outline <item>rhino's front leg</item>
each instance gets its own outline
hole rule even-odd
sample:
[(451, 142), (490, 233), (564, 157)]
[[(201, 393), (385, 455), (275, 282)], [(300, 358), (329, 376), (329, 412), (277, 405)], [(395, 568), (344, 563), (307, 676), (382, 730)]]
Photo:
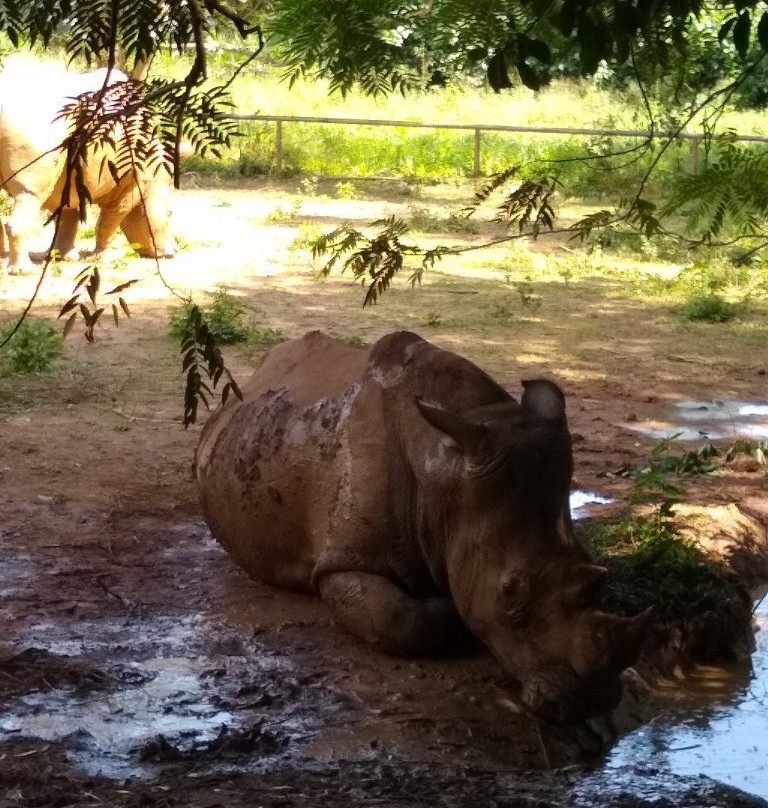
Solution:
[(446, 597), (414, 598), (388, 578), (374, 574), (358, 572), (341, 572), (327, 575), (320, 580), (318, 586), (321, 597), (331, 608), (342, 625), (384, 652), (404, 656), (420, 656), (435, 652), (446, 646), (450, 639), (461, 635), (465, 630), (451, 600)]

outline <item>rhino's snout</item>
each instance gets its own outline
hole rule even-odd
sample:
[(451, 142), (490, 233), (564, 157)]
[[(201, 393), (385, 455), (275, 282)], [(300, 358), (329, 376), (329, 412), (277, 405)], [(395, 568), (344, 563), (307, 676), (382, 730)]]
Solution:
[(611, 678), (579, 683), (563, 692), (562, 686), (554, 687), (549, 682), (540, 680), (523, 688), (519, 696), (519, 705), (528, 713), (541, 720), (558, 725), (576, 724), (595, 717), (609, 713), (620, 703), (623, 690), (619, 675)]

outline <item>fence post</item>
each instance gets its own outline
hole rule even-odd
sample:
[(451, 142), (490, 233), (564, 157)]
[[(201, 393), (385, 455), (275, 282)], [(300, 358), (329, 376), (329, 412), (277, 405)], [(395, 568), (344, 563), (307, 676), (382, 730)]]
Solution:
[(282, 174), (283, 164), (283, 133), (282, 120), (278, 119), (276, 121), (276, 138), (275, 151), (276, 171), (278, 174)]
[(697, 136), (693, 136), (690, 141), (690, 171), (693, 176), (696, 176), (698, 172), (698, 151), (699, 142), (701, 138)]
[(481, 147), (481, 130), (478, 128), (474, 128), (474, 150), (473, 173), (473, 177), (479, 177), (481, 174), (480, 151)]

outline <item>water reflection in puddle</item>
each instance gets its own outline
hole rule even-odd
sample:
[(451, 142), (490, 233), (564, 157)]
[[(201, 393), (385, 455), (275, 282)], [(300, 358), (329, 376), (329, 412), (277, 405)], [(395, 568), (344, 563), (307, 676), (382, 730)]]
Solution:
[[(144, 656), (142, 650), (151, 648), (156, 655), (137, 661), (118, 662), (104, 671), (111, 680), (101, 687), (36, 689), (10, 702), (0, 714), (0, 737), (34, 737), (50, 741), (64, 741), (68, 757), (89, 774), (112, 777), (145, 776), (151, 772), (139, 762), (138, 749), (161, 734), (178, 749), (188, 749), (216, 738), (223, 728), (240, 728), (245, 717), (222, 706), (218, 689), (210, 687), (210, 676), (218, 674), (215, 661), (200, 651), (218, 632), (200, 614), (189, 617), (158, 616), (151, 620), (111, 621), (89, 621), (81, 638), (61, 639), (61, 626), (42, 622), (31, 626), (28, 635), (13, 642), (19, 650), (33, 648), (66, 660), (79, 660), (111, 649)], [(266, 678), (274, 672), (281, 677), (294, 668), (289, 660), (264, 648), (262, 653), (252, 644), (248, 660), (249, 669), (256, 678), (262, 670)]]
[(757, 440), (768, 439), (768, 404), (734, 400), (690, 401), (674, 402), (674, 414), (669, 420), (661, 421), (632, 422), (624, 425), (628, 428), (657, 439), (662, 439), (677, 435), (680, 440), (719, 439), (740, 436)]
[(571, 491), (570, 498), (570, 504), (571, 514), (574, 519), (578, 519), (583, 518), (588, 515), (590, 506), (597, 505), (610, 504), (616, 501), (612, 499), (593, 492), (588, 492), (580, 490)]
[(648, 779), (648, 772), (656, 772), (659, 785), (650, 789), (654, 797), (660, 798), (674, 786), (675, 778), (702, 775), (768, 799), (768, 599), (763, 599), (756, 612), (756, 648), (752, 658), (752, 674), (748, 681), (728, 703), (724, 702), (722, 689), (716, 686), (708, 699), (703, 688), (697, 688), (698, 705), (692, 707), (689, 700), (671, 708), (653, 724), (643, 727), (620, 740), (611, 752), (602, 770), (583, 783), (586, 794), (597, 788), (612, 791), (618, 788), (648, 795), (651, 784)]
[(70, 757), (90, 773), (117, 776), (133, 768), (131, 753), (136, 747), (160, 734), (169, 737), (183, 737), (189, 742), (214, 737), (223, 725), (235, 724), (235, 717), (229, 712), (216, 709), (202, 692), (197, 670), (200, 666), (185, 658), (162, 658), (132, 666), (137, 679), (143, 680), (140, 686), (79, 694), (71, 688), (29, 693), (12, 703), (0, 718), (0, 735), (16, 734), (54, 741), (69, 739), (74, 747)]

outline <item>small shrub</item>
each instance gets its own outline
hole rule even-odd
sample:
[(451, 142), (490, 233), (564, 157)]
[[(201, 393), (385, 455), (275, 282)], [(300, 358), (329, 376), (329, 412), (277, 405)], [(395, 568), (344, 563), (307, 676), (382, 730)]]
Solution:
[(292, 203), (290, 210), (278, 204), (274, 209), (267, 214), (266, 219), (268, 222), (277, 224), (286, 223), (293, 221), (299, 213), (301, 205), (301, 201), (297, 200)]
[[(244, 303), (223, 289), (219, 289), (210, 305), (201, 309), (210, 332), (223, 344), (235, 344), (247, 342), (251, 339), (253, 331), (244, 321), (247, 312)], [(187, 322), (192, 304), (187, 303), (170, 312), (169, 333), (176, 340), (180, 340), (185, 333), (185, 326)]]
[(713, 323), (718, 323), (730, 321), (737, 315), (737, 308), (717, 294), (695, 296), (682, 305), (678, 312), (681, 319), (689, 321), (701, 321)]
[(306, 177), (301, 180), (299, 184), (303, 195), (308, 196), (313, 196), (317, 195), (319, 186), (319, 178), (315, 176), (310, 177)]
[(429, 327), (440, 327), (443, 323), (442, 316), (436, 312), (429, 312), (426, 320), (425, 325)]
[(411, 227), (415, 230), (422, 232), (475, 235), (478, 231), (478, 226), (476, 222), (454, 214), (445, 217), (434, 214), (429, 208), (418, 206), (409, 206), (409, 218)]
[(335, 188), (335, 194), (338, 199), (342, 199), (353, 200), (359, 197), (357, 190), (353, 183), (349, 182), (340, 182), (342, 181), (336, 183)]
[(534, 285), (530, 277), (526, 277), (525, 281), (515, 283), (514, 287), (519, 295), (520, 301), (524, 309), (535, 315), (541, 306), (542, 301), (541, 296), (536, 294)]
[(513, 324), (517, 320), (515, 306), (511, 297), (507, 296), (504, 300), (496, 302), (491, 305), (489, 314), (492, 319), (502, 325), (508, 326)]
[(308, 222), (302, 222), (299, 227), (297, 235), (289, 245), (289, 249), (294, 250), (306, 249), (311, 250), (313, 245), (322, 234), (322, 230), (318, 225)]
[[(58, 332), (44, 320), (36, 317), (27, 317), (4, 349), (10, 369), (15, 373), (40, 373), (49, 371), (55, 359), (61, 354), (62, 346), (62, 339)], [(0, 338), (4, 339), (11, 329), (6, 329)]]

